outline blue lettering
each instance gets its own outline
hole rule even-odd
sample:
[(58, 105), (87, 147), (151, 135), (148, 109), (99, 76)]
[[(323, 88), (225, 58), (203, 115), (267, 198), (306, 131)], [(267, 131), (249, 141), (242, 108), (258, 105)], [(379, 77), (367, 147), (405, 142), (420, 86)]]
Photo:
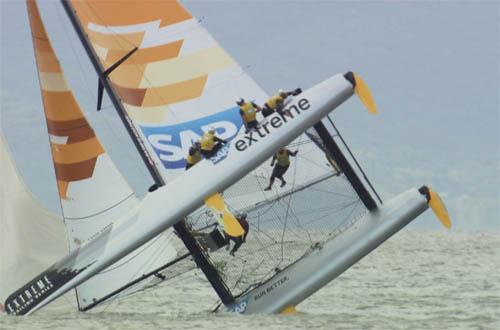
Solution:
[[(229, 141), (235, 137), (242, 126), (242, 123), (238, 107), (234, 107), (222, 112), (212, 115), (194, 120), (174, 125), (162, 126), (141, 126), (141, 130), (156, 153), (166, 169), (172, 169), (183, 168), (186, 163), (185, 159), (193, 142), (198, 141), (207, 130), (211, 127), (216, 128), (217, 136), (225, 140)], [(211, 160), (217, 162), (227, 157), (227, 148), (222, 148)]]

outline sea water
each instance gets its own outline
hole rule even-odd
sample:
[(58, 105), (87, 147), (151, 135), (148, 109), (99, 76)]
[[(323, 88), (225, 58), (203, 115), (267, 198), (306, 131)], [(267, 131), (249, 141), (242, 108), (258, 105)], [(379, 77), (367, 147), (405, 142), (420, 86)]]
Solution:
[(42, 310), (29, 317), (0, 316), (0, 329), (48, 329), (52, 330), (79, 329), (236, 329), (419, 329), (500, 329), (500, 233), (425, 232), (410, 230), (404, 230), (389, 240), (339, 277), (297, 307), (298, 313), (294, 315), (222, 315), (211, 313), (217, 300), (212, 290), (198, 270), (174, 279), (159, 288), (130, 296), (107, 305), (94, 312), (78, 313), (67, 297), (58, 306)]

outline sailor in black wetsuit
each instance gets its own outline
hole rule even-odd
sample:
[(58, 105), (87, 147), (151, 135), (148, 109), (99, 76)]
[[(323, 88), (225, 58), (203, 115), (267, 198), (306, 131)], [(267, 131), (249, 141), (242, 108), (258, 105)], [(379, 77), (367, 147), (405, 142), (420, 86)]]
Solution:
[(247, 215), (244, 213), (240, 215), (236, 217), (236, 218), (242, 227), (244, 231), (244, 235), (237, 237), (231, 236), (224, 232), (225, 240), (225, 241), (227, 245), (226, 250), (230, 250), (230, 240), (234, 241), (235, 245), (234, 244), (232, 251), (231, 249), (230, 255), (234, 256), (235, 252), (239, 249), (244, 242), (246, 242), (246, 238), (248, 234), (249, 230), (249, 225), (247, 221), (246, 222)]

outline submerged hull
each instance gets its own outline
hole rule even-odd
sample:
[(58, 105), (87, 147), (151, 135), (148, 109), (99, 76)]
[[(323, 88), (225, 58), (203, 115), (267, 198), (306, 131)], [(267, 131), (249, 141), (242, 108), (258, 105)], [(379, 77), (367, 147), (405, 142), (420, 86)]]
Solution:
[(314, 247), (307, 255), (263, 284), (237, 299), (235, 303), (227, 307), (222, 311), (245, 314), (266, 313), (279, 313), (289, 307), (295, 306), (307, 298), (341, 274), (389, 238), (422, 213), (428, 208), (426, 197), (416, 189), (411, 189), (392, 199), (373, 211), (369, 212), (338, 236), (323, 245)]

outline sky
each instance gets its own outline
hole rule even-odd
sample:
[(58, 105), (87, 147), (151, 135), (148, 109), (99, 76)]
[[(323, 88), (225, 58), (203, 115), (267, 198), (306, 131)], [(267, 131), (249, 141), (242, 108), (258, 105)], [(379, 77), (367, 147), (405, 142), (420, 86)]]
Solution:
[[(307, 88), (339, 72), (356, 71), (368, 82), (376, 98), (381, 113), (375, 117), (368, 114), (357, 100), (350, 100), (334, 112), (333, 119), (382, 198), (386, 200), (410, 188), (427, 184), (440, 193), (454, 222), (454, 230), (500, 230), (500, 210), (499, 49), (499, 1), (431, 1), (379, 2), (315, 1), (184, 1), (187, 7), (255, 80), (270, 94), (278, 89)], [(1, 18), (0, 31), (1, 44), (0, 63), (0, 125), (13, 151), (19, 170), (29, 187), (46, 207), (60, 213), (57, 191), (45, 124), (28, 20), (24, 1), (1, 0), (0, 5)], [(151, 181), (108, 99), (102, 112), (96, 113), (97, 77), (59, 2), (48, 0), (40, 3), (43, 18), (69, 82), (92, 124), (121, 171), (139, 195), (143, 195)], [(442, 230), (430, 211), (426, 212), (410, 225), (417, 229)]]

